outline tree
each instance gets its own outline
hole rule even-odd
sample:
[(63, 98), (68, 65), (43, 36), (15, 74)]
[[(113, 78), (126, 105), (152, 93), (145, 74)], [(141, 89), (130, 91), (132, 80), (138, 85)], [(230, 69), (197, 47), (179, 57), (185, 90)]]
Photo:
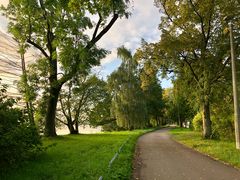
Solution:
[[(101, 102), (104, 102), (107, 97), (106, 86), (106, 82), (97, 78), (95, 75), (90, 76), (84, 75), (86, 76), (77, 77), (67, 83), (65, 88), (62, 89), (59, 100), (60, 102), (61, 109), (58, 113), (57, 120), (61, 122), (67, 126), (71, 134), (79, 134), (78, 128), (79, 124), (88, 124), (92, 121), (89, 116), (89, 112), (96, 108)], [(65, 117), (66, 121), (62, 120), (62, 115)]]
[[(152, 81), (149, 85), (147, 89), (143, 90), (144, 95), (146, 103), (148, 115), (150, 118), (150, 123), (152, 119), (153, 120), (157, 123), (155, 124), (158, 126), (165, 124), (163, 121), (163, 112), (164, 104), (162, 95), (162, 91), (163, 91), (159, 81), (157, 78), (158, 77), (154, 77)], [(154, 125), (155, 123), (153, 123), (153, 127)]]
[[(144, 94), (147, 107), (148, 114), (150, 118), (150, 121), (153, 120), (155, 121), (157, 126), (164, 124), (163, 121), (163, 114), (164, 104), (162, 94), (162, 88), (160, 82), (158, 78), (158, 69), (153, 62), (148, 59), (144, 60), (146, 61), (141, 61), (147, 53), (139, 50), (137, 50), (137, 51), (134, 55), (134, 57), (137, 61), (139, 68), (140, 66), (140, 70), (139, 74), (141, 83), (141, 88)], [(146, 40), (142, 40), (142, 44), (143, 46), (147, 44)]]
[(36, 100), (36, 96), (37, 96), (34, 91), (34, 88), (29, 85), (29, 80), (26, 68), (25, 53), (27, 48), (25, 43), (18, 40), (16, 41), (18, 41), (20, 58), (21, 58), (22, 72), (21, 78), (19, 82), (18, 83), (18, 88), (20, 92), (21, 93), (22, 93), (24, 101), (26, 102), (26, 106), (28, 117), (31, 123), (31, 124), (35, 126), (34, 113), (34, 108), (33, 101)]
[(108, 80), (109, 87), (112, 97), (112, 114), (116, 117), (117, 121), (117, 125), (123, 128), (128, 129), (133, 129), (146, 127), (148, 122), (148, 118), (146, 104), (143, 93), (140, 87), (140, 80), (138, 76), (137, 68), (137, 64), (136, 60), (132, 57), (131, 52), (124, 47), (120, 47), (118, 50), (118, 56), (122, 58), (122, 63), (120, 67), (116, 71), (112, 73)]
[(203, 138), (211, 138), (212, 130), (211, 125), (210, 110), (211, 98), (213, 93), (213, 89), (217, 87), (224, 76), (224, 73), (228, 70), (229, 58), (228, 48), (227, 41), (227, 37), (224, 33), (224, 27), (221, 21), (221, 14), (219, 10), (219, 6), (218, 1), (212, 0), (208, 0), (203, 3), (199, 1), (186, 0), (182, 1), (166, 0), (155, 0), (156, 6), (160, 8), (163, 13), (162, 20), (159, 27), (162, 32), (161, 39), (159, 43), (147, 45), (149, 50), (147, 51), (152, 53), (147, 58), (157, 63), (162, 71), (174, 71), (175, 76), (179, 77), (191, 88), (191, 92), (196, 95), (196, 100), (201, 108), (203, 116)]
[[(129, 14), (126, 9), (127, 8), (128, 0), (93, 0), (89, 1), (81, 0), (35, 0), (31, 1), (27, 0), (20, 0), (18, 1), (10, 0), (7, 8), (3, 8), (5, 15), (10, 19), (9, 29), (13, 29), (20, 32), (17, 34), (24, 36), (26, 42), (40, 51), (42, 55), (48, 63), (48, 82), (49, 88), (48, 95), (48, 99), (45, 124), (45, 136), (56, 136), (55, 124), (56, 110), (59, 94), (63, 84), (70, 80), (79, 70), (84, 71), (94, 65), (99, 64), (99, 60), (106, 55), (106, 51), (97, 47), (96, 44), (109, 30), (119, 17), (128, 16)], [(99, 15), (99, 20), (95, 25), (87, 15)], [(85, 33), (89, 29), (93, 29), (93, 34), (91, 38)], [(60, 65), (63, 73), (60, 75), (58, 71), (58, 66)]]

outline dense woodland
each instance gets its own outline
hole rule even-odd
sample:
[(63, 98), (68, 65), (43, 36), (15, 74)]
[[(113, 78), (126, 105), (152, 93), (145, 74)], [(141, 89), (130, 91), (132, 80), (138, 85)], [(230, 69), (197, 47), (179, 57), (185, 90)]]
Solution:
[[(25, 103), (25, 107), (16, 107), (17, 99), (8, 98), (7, 93), (7, 87), (1, 83), (0, 98), (0, 148), (1, 165), (10, 164), (20, 160), (28, 158), (42, 150), (40, 135), (43, 131), (45, 136), (52, 137), (56, 136), (56, 126), (66, 126), (71, 134), (81, 133), (78, 129), (79, 125), (89, 124), (94, 127), (102, 126), (104, 130), (130, 130), (176, 123), (180, 126), (189, 124), (191, 128), (197, 131), (202, 131), (203, 138), (208, 139), (212, 138), (221, 139), (225, 138), (234, 139), (233, 99), (232, 90), (231, 59), (229, 39), (229, 22), (233, 24), (234, 44), (236, 59), (238, 79), (240, 81), (239, 52), (240, 0), (207, 0), (203, 3), (199, 0), (155, 0), (155, 5), (159, 10), (162, 16), (158, 26), (161, 36), (159, 43), (147, 42), (143, 39), (141, 45), (134, 53), (123, 46), (117, 48), (118, 56), (122, 61), (121, 66), (104, 80), (91, 72), (92, 67), (100, 65), (100, 60), (107, 56), (108, 50), (97, 46), (97, 42), (109, 31), (119, 18), (128, 18), (132, 15), (129, 9), (130, 4), (129, 0), (93, 0), (89, 1), (81, 0), (10, 0), (9, 6), (1, 8), (1, 12), (9, 19), (9, 31), (17, 42), (19, 47), (18, 52), (21, 56), (22, 65), (22, 74), (21, 79), (18, 83), (18, 88)], [(29, 47), (36, 48), (42, 57), (25, 68), (25, 53)], [(173, 84), (172, 88), (165, 89), (161, 88), (161, 78), (170, 78)], [(98, 22), (93, 22), (93, 15), (98, 16)], [(92, 36), (86, 35), (90, 28), (93, 32)]]

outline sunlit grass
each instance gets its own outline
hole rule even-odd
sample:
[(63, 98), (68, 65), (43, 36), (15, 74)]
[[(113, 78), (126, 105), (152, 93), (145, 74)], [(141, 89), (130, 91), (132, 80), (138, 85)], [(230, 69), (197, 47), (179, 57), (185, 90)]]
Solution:
[(235, 149), (235, 143), (234, 141), (226, 140), (203, 140), (200, 132), (195, 132), (188, 129), (178, 128), (174, 129), (170, 131), (173, 136), (173, 138), (177, 141), (205, 154), (209, 155), (215, 159), (220, 160), (227, 163), (240, 168), (240, 150)]
[[(48, 139), (43, 140), (45, 146), (51, 145), (44, 154), (33, 161), (24, 162), (21, 167), (17, 169), (11, 169), (6, 172), (1, 172), (1, 175), (0, 179), (15, 180), (63, 180), (79, 179), (82, 180), (97, 180), (101, 175), (105, 179), (130, 179), (133, 154), (136, 141), (139, 135), (140, 135), (148, 131), (146, 130), (138, 130), (134, 131), (130, 131), (106, 133), (87, 135), (72, 135), (60, 136), (56, 138)], [(108, 164), (111, 159), (118, 150), (119, 148), (129, 137), (129, 140), (123, 148), (119, 156), (112, 165), (111, 169), (108, 168)]]

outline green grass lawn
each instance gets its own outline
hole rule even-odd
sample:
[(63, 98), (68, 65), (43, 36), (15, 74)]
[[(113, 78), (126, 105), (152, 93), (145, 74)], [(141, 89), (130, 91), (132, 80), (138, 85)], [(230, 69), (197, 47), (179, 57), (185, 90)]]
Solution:
[(220, 160), (224, 162), (232, 165), (236, 167), (240, 168), (240, 150), (235, 149), (235, 142), (228, 140), (203, 140), (200, 132), (195, 132), (188, 129), (180, 128), (175, 128), (170, 131), (173, 136), (173, 139), (187, 146), (205, 154), (209, 155), (215, 159)]
[[(97, 180), (101, 175), (105, 179), (130, 179), (132, 168), (132, 161), (135, 144), (138, 137), (148, 130), (137, 130), (135, 131), (130, 131), (94, 134), (88, 135), (71, 135), (61, 136), (51, 139), (44, 139), (43, 142), (45, 146), (53, 145), (48, 148), (46, 152), (41, 155), (34, 160), (23, 163), (21, 167), (3, 172), (0, 173), (0, 179), (13, 180), (78, 180)], [(108, 164), (121, 145), (129, 138), (130, 137), (127, 143), (126, 143), (117, 159), (113, 163), (111, 169), (108, 168)]]

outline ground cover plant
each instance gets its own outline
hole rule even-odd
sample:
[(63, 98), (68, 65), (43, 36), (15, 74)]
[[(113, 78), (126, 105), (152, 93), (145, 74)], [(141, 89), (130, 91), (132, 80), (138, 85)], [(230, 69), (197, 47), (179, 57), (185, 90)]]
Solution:
[[(45, 153), (38, 157), (34, 160), (25, 162), (20, 168), (12, 170), (9, 172), (2, 172), (0, 179), (16, 180), (19, 179), (30, 180), (46, 179), (50, 180), (73, 179), (90, 180), (92, 179), (97, 180), (101, 175), (105, 179), (130, 179), (132, 167), (132, 161), (135, 144), (138, 136), (148, 131), (146, 130), (137, 130), (133, 131), (112, 132), (86, 135), (72, 135), (60, 136), (56, 138), (47, 138), (43, 139), (43, 143), (45, 146), (49, 146)], [(126, 143), (117, 159), (113, 163), (111, 169), (108, 168), (109, 162), (120, 147), (128, 139)]]
[(203, 140), (200, 132), (192, 131), (189, 129), (179, 128), (175, 128), (170, 131), (173, 136), (173, 139), (183, 144), (200, 152), (208, 155), (216, 159), (232, 165), (236, 167), (240, 168), (240, 151), (235, 148), (235, 144), (234, 140), (230, 140), (226, 139), (222, 140), (212, 140), (214, 139), (208, 140)]

